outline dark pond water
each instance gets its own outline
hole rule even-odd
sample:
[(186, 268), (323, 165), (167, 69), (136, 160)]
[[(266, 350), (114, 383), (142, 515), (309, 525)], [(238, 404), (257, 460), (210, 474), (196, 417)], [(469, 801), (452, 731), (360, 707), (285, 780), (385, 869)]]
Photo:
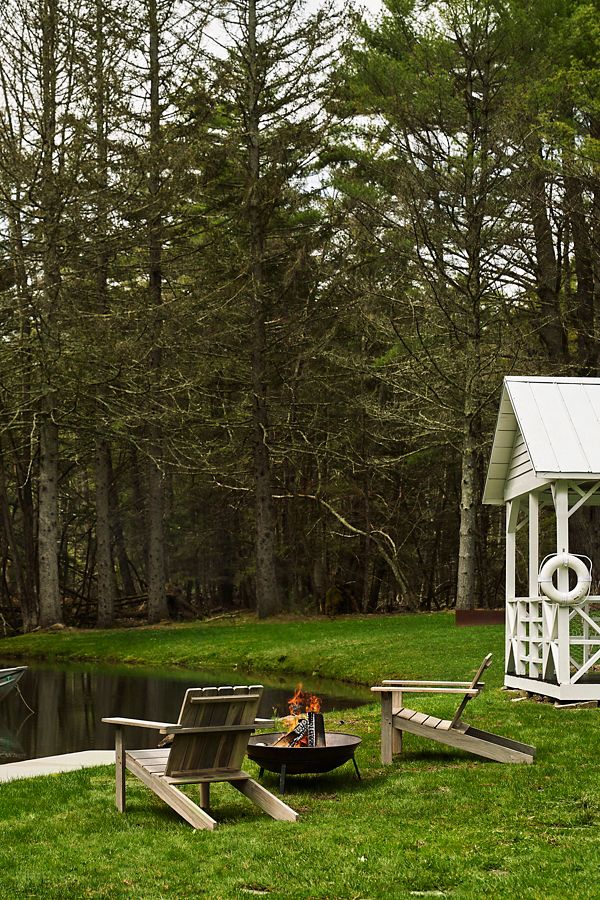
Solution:
[[(290, 676), (277, 682), (235, 672), (181, 673), (173, 674), (92, 667), (48, 667), (31, 663), (19, 684), (21, 695), (15, 690), (0, 703), (0, 763), (92, 749), (109, 749), (113, 747), (113, 729), (100, 723), (102, 717), (115, 715), (169, 722), (176, 722), (185, 691), (188, 687), (229, 684), (263, 684), (265, 688), (258, 716), (271, 717), (275, 708), (281, 716), (287, 714), (287, 698), (293, 694), (296, 683)], [(370, 700), (369, 690), (344, 685), (337, 682), (306, 679), (303, 688), (321, 696), (325, 712), (358, 706)], [(156, 745), (156, 733), (143, 729), (130, 729), (127, 736), (129, 746), (143, 747)], [(0, 667), (15, 666), (15, 661), (0, 662)]]

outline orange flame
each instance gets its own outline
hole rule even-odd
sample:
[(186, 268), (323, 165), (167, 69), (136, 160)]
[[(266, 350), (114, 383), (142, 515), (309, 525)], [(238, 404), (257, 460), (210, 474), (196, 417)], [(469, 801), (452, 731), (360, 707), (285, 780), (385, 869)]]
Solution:
[(309, 694), (306, 696), (309, 698), (306, 703), (306, 711), (309, 712), (319, 713), (321, 708), (321, 699), (315, 695)]
[(321, 706), (321, 701), (319, 697), (308, 692), (303, 691), (301, 682), (297, 686), (293, 697), (289, 699), (288, 703), (290, 714), (296, 717), (302, 713), (314, 712), (316, 713), (320, 712)]

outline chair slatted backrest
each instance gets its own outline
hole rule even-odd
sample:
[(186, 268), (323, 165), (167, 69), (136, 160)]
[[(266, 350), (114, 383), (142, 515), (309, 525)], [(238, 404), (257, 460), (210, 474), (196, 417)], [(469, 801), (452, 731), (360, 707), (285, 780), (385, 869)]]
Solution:
[[(472, 690), (476, 689), (480, 679), (485, 670), (491, 665), (492, 653), (490, 653), (485, 656), (472, 681), (469, 690)], [(463, 712), (468, 702), (475, 696), (467, 692), (462, 700), (451, 721), (450, 727), (455, 727), (458, 723)]]
[(175, 734), (164, 774), (175, 777), (184, 777), (195, 772), (213, 769), (224, 769), (239, 770), (245, 754), (249, 737), (254, 729), (254, 724), (263, 688), (261, 684), (248, 686), (195, 688), (186, 690), (178, 722), (178, 726), (208, 729), (203, 732)]

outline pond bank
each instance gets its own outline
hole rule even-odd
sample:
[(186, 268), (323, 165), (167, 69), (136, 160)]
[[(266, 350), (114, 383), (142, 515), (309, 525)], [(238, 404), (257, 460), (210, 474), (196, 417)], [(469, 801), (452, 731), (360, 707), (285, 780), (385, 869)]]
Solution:
[[(50, 662), (86, 662), (158, 668), (183, 668), (196, 671), (222, 669), (250, 673), (321, 677), (369, 686), (384, 677), (433, 677), (432, 665), (448, 679), (464, 679), (466, 660), (476, 666), (486, 652), (494, 651), (497, 659), (494, 674), (500, 684), (500, 662), (503, 646), (503, 628), (499, 625), (482, 626), (474, 629), (456, 629), (452, 612), (408, 614), (390, 616), (352, 616), (329, 619), (322, 617), (258, 621), (249, 617), (239, 620), (170, 624), (143, 628), (84, 631), (39, 632), (0, 640), (0, 659), (38, 659)], [(424, 636), (429, 652), (423, 656)]]

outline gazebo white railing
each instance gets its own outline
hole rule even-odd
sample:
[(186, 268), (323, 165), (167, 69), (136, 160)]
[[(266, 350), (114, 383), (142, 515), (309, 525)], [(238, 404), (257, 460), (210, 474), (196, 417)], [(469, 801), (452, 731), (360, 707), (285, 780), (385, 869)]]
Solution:
[[(539, 596), (507, 599), (506, 609), (506, 671), (508, 676), (554, 682), (563, 685), (577, 685), (600, 660), (600, 621), (594, 618), (595, 609), (600, 615), (600, 596), (590, 596), (584, 606), (572, 608), (563, 608)], [(521, 684), (526, 689), (530, 689), (531, 685)], [(596, 689), (594, 685), (590, 693), (595, 694)], [(581, 685), (575, 693), (581, 694)]]

